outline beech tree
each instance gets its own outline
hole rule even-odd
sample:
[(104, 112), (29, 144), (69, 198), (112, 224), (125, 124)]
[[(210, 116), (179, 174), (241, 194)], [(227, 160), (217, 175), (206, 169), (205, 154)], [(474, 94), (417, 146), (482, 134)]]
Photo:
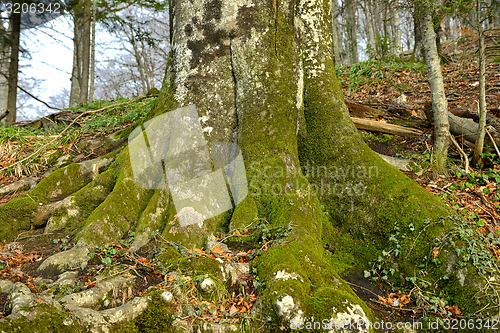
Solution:
[[(361, 320), (375, 320), (373, 313), (340, 276), (348, 265), (354, 274), (372, 275), (401, 287), (409, 284), (417, 301), (429, 304), (428, 295), (452, 300), (465, 315), (490, 317), (498, 313), (498, 288), (493, 279), (498, 277), (493, 258), (479, 237), (440, 200), (383, 160), (366, 145), (351, 120), (336, 78), (333, 58), (330, 1), (309, 0), (264, 2), (245, 0), (179, 0), (172, 4), (172, 51), (160, 95), (142, 125), (182, 107), (195, 104), (206, 141), (237, 143), (242, 152), (248, 184), (248, 195), (234, 209), (196, 224), (184, 226), (179, 224), (182, 216), (182, 210), (176, 213), (170, 189), (144, 189), (135, 182), (128, 147), (87, 164), (71, 164), (50, 174), (31, 191), (0, 206), (0, 229), (0, 240), (10, 241), (22, 230), (44, 226), (46, 231), (62, 228), (76, 231), (77, 244), (72, 254), (84, 253), (87, 245), (110, 244), (135, 230), (134, 251), (149, 241), (152, 232), (160, 232), (166, 240), (180, 242), (187, 248), (200, 248), (213, 244), (215, 232), (247, 227), (258, 221), (267, 221), (269, 229), (288, 225), (292, 229), (281, 244), (270, 243), (252, 265), (263, 287), (258, 289), (259, 299), (250, 313), (257, 318), (247, 330), (276, 332), (281, 328), (300, 327), (308, 322), (326, 320), (340, 324)], [(199, 257), (182, 262), (199, 275), (209, 273)], [(173, 247), (163, 254), (172, 266), (177, 266), (183, 258)], [(234, 250), (256, 240), (243, 238), (228, 247)], [(47, 268), (56, 263), (51, 256), (42, 265)], [(152, 151), (165, 148), (150, 141)], [(128, 138), (131, 128), (116, 135)], [(359, 331), (372, 331), (369, 326), (362, 326)], [(222, 265), (214, 259), (213, 265)]]
[(441, 60), (436, 41), (436, 35), (432, 21), (432, 13), (439, 3), (433, 3), (429, 4), (423, 3), (418, 5), (416, 15), (419, 15), (419, 20), (420, 30), (422, 34), (422, 43), (427, 66), (429, 82), (431, 90), (432, 107), (432, 111), (434, 126), (434, 133), (433, 155), (432, 162), (437, 172), (443, 172), (448, 155), (449, 139), (448, 104), (444, 88), (444, 84), (441, 69)]

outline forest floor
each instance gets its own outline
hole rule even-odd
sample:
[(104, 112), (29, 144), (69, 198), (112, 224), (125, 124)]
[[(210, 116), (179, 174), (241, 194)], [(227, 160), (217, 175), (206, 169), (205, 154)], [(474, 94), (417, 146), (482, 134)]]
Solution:
[[(84, 108), (78, 107), (45, 118), (28, 126), (0, 127), (0, 187), (27, 177), (42, 177), (62, 155), (73, 154), (73, 162), (97, 157), (109, 151), (103, 148), (108, 135), (133, 124), (138, 119), (144, 116), (154, 102), (154, 96), (136, 100), (98, 101)], [(425, 134), (419, 137), (408, 138), (373, 132), (361, 131), (365, 141), (375, 151), (389, 156), (410, 158), (421, 166), (423, 173), (405, 172), (429, 192), (439, 197), (449, 206), (471, 223), (485, 237), (500, 239), (500, 157), (491, 152), (485, 158), (488, 162), (486, 168), (465, 173), (458, 153), (451, 148), (447, 174), (438, 176), (429, 171), (430, 149), (432, 145), (432, 127), (428, 125), (420, 128)], [(357, 103), (376, 100), (379, 104), (388, 106), (393, 101), (403, 96), (409, 105), (420, 105), (431, 98), (424, 65), (399, 62), (365, 62), (357, 65), (338, 67), (337, 73), (346, 101)], [(70, 247), (73, 240), (58, 232), (44, 234), (42, 228), (19, 235), (15, 245), (0, 246), (0, 279), (25, 283), (33, 292), (41, 292), (46, 287), (36, 282), (36, 269), (44, 258)], [(159, 239), (138, 253), (131, 254), (127, 250), (133, 235), (121, 243), (95, 249), (96, 259), (86, 269), (81, 270), (76, 289), (60, 292), (69, 293), (95, 286), (97, 274), (108, 265), (125, 265), (142, 278), (129, 297), (144, 294), (150, 286), (164, 286), (169, 278), (153, 260), (161, 243)], [(404, 299), (406, 295), (393, 293), (366, 280), (346, 277), (361, 298), (367, 302), (379, 319), (398, 321), (405, 321), (420, 317), (426, 311), (411, 302), (395, 301)], [(478, 64), (472, 60), (451, 62), (442, 68), (450, 108), (467, 108), (475, 111), (478, 97)], [(222, 304), (201, 304), (194, 292), (190, 300), (197, 306), (211, 308), (209, 312), (202, 311), (205, 321), (226, 321), (249, 320), (248, 312), (256, 298), (255, 290), (251, 288), (244, 297), (231, 292)], [(487, 100), (489, 112), (500, 117), (500, 63), (489, 63), (487, 67)], [(245, 255), (225, 253), (220, 248), (207, 251), (186, 248), (183, 255), (207, 257), (239, 262), (247, 262), (262, 249), (251, 250)], [(0, 197), (0, 205), (26, 192), (19, 191)], [(6, 302), (6, 294), (0, 293), (0, 318)], [(500, 259), (500, 246), (491, 245), (490, 252)], [(448, 312), (458, 316), (461, 310), (449, 308)], [(253, 286), (254, 276), (249, 274), (248, 285)], [(183, 314), (186, 321), (190, 319), (190, 314)], [(66, 129), (64, 136), (57, 136)], [(252, 232), (247, 229), (237, 232)], [(188, 279), (184, 283), (194, 283)]]

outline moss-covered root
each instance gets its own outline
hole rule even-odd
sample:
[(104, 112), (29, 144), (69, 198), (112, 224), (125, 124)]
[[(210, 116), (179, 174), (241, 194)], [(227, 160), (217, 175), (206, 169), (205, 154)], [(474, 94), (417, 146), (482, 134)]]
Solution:
[(116, 184), (113, 190), (99, 206), (95, 208), (85, 222), (85, 225), (78, 237), (84, 240), (88, 244), (108, 244), (119, 239), (134, 226), (143, 211), (146, 207), (154, 191), (138, 187), (135, 181), (132, 169), (130, 162), (128, 148), (125, 148), (118, 157), (116, 163), (116, 168), (119, 170), (117, 175)]
[(0, 220), (4, 222), (0, 226), (0, 241), (5, 242), (11, 241), (20, 232), (44, 225), (50, 216), (59, 207), (55, 203), (59, 202), (79, 190), (93, 180), (98, 174), (106, 169), (112, 163), (112, 158), (103, 157), (95, 160), (71, 164), (55, 171), (38, 183), (36, 187), (28, 193), (10, 201), (0, 207)]
[[(266, 324), (270, 331), (278, 330), (282, 326), (299, 329), (307, 331), (307, 327), (315, 322), (342, 323), (353, 321), (361, 323), (373, 322), (374, 316), (364, 302), (358, 298), (346, 283), (340, 279), (334, 269), (325, 259), (325, 254), (320, 242), (322, 225), (324, 220), (316, 200), (311, 201), (300, 195), (295, 198), (290, 198), (284, 203), (277, 199), (273, 207), (272, 212), (281, 211), (284, 219), (292, 224), (294, 228), (288, 239), (279, 245), (269, 249), (253, 263), (258, 273), (258, 282), (265, 282), (265, 290), (259, 292), (261, 302), (256, 307), (259, 316)], [(321, 324), (321, 330), (316, 328), (315, 332), (329, 331)]]
[[(315, 332), (327, 332), (328, 325), (335, 323), (341, 325), (352, 321), (360, 323), (360, 331), (363, 331), (364, 323), (373, 322), (374, 318), (369, 308), (353, 292), (345, 282), (338, 278), (332, 268), (325, 263), (320, 254), (299, 241), (295, 241), (284, 247), (273, 248), (267, 251), (265, 255), (260, 258), (257, 265), (259, 280), (265, 282), (265, 288), (256, 307), (259, 318), (267, 323), (270, 332), (277, 331), (279, 327), (283, 326), (305, 331), (311, 330), (312, 324)], [(328, 323), (326, 327), (322, 324), (319, 330), (317, 326), (317, 322)]]
[(79, 230), (83, 227), (82, 223), (91, 213), (95, 209), (101, 204), (113, 189), (116, 182), (118, 172), (117, 164), (114, 163), (104, 172), (98, 175), (94, 180), (72, 195), (62, 200), (51, 205), (51, 215), (48, 220), (45, 228), (45, 232), (49, 232), (55, 230), (65, 228), (69, 230)]

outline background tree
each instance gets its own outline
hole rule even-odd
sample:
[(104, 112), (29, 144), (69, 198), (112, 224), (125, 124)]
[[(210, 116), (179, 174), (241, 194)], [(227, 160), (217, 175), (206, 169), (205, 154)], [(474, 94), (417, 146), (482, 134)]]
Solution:
[(448, 155), (449, 139), (448, 104), (445, 92), (441, 68), (439, 52), (436, 43), (436, 36), (433, 25), (432, 14), (437, 6), (439, 5), (440, 1), (438, 1), (426, 6), (421, 2), (417, 7), (416, 15), (420, 15), (419, 24), (423, 39), (422, 40), (427, 67), (429, 82), (431, 88), (432, 110), (432, 114), (434, 125), (434, 138), (432, 162), (437, 172), (441, 173), (445, 171), (445, 166)]

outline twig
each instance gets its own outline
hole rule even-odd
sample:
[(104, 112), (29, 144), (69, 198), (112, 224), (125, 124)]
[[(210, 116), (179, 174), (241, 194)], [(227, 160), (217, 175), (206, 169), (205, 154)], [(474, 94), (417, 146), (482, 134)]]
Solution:
[(412, 245), (405, 258), (406, 259), (407, 259), (412, 250), (416, 243), (416, 242), (424, 230), (428, 227), (432, 225), (438, 224), (436, 223), (438, 222), (435, 222), (428, 224), (423, 228), (422, 229), (419, 233), (418, 235), (415, 239)]
[(498, 148), (495, 142), (495, 141), (489, 131), (487, 129), (485, 130), (493, 144), (498, 157), (500, 157), (500, 153)]
[(96, 110), (87, 111), (81, 114), (72, 121), (62, 132), (51, 141), (41, 147), (33, 153), (17, 162), (7, 166), (0, 169), (2, 171), (10, 167), (12, 167), (25, 161), (29, 159), (37, 154), (42, 150), (48, 146), (52, 144), (59, 138), (80, 118), (86, 115), (94, 113), (101, 112), (110, 108), (125, 105), (131, 104), (147, 98), (153, 97), (155, 96), (143, 96), (128, 102), (120, 103), (112, 105)]
[(58, 110), (63, 110), (60, 108), (54, 107), (45, 102), (41, 100), (37, 97), (33, 95), (29, 92), (18, 85), (17, 87), (22, 91), (32, 98), (48, 107), (48, 108)]
[[(51, 235), (53, 233), (51, 232), (47, 233), (44, 233), (36, 235), (28, 236), (20, 238), (16, 238), (15, 242), (16, 241), (26, 239), (38, 237), (47, 235)], [(23, 234), (22, 232), (18, 237)]]
[(353, 286), (364, 290), (378, 297), (381, 296), (377, 294), (368, 289), (358, 285), (345, 281), (347, 284)]
[[(465, 167), (465, 171), (468, 175), (469, 171), (469, 164), (468, 157), (460, 146), (451, 134), (449, 134), (450, 138), (452, 142), (459, 151), (464, 160)], [(500, 154), (499, 155), (500, 157)]]

